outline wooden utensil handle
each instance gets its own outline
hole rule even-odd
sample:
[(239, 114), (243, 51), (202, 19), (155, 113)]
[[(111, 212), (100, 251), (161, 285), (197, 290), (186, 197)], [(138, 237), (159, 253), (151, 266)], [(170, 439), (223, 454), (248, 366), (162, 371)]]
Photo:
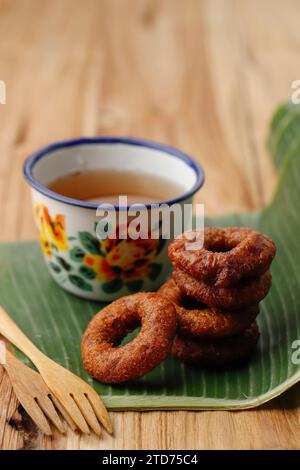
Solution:
[(25, 354), (35, 363), (41, 359), (42, 359), (43, 355), (29, 339), (25, 335), (16, 324), (5, 311), (1, 306), (0, 309), (0, 333), (19, 349)]
[(2, 363), (1, 364), (7, 372), (10, 378), (15, 376), (15, 371), (18, 370), (19, 372), (20, 368), (20, 362), (6, 347), (4, 362)]
[(20, 363), (23, 367), (23, 363), (20, 362), (14, 355), (11, 351), (6, 348), (5, 355), (5, 360), (3, 364), (1, 364), (8, 373), (17, 369), (20, 370)]
[(1, 362), (1, 364), (7, 371), (10, 367), (11, 363), (12, 363), (17, 360), (13, 354), (6, 348), (5, 355), (5, 360), (3, 364)]

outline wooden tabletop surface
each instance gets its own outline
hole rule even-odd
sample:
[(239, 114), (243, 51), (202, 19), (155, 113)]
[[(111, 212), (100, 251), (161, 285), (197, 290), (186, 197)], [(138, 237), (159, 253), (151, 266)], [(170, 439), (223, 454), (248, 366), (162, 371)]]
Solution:
[[(83, 135), (130, 135), (149, 138), (177, 146), (193, 156), (203, 164), (206, 174), (205, 187), (198, 193), (197, 200), (205, 203), (206, 215), (259, 208), (268, 202), (276, 183), (275, 173), (265, 147), (268, 120), (278, 103), (290, 97), (292, 80), (299, 79), (299, 52), (300, 48), (299, 1), (260, 0), (84, 0), (0, 0), (0, 79), (6, 82), (6, 105), (0, 105), (0, 175), (1, 241), (36, 238), (31, 212), (29, 191), (23, 181), (22, 163), (28, 152), (52, 141)], [(16, 410), (17, 403), (6, 375), (1, 368), (0, 373), (0, 449), (11, 449), (290, 449), (300, 448), (300, 386), (296, 387), (260, 409), (241, 412), (128, 412), (112, 413), (116, 437), (83, 437), (70, 431), (66, 436), (43, 437), (29, 420)]]

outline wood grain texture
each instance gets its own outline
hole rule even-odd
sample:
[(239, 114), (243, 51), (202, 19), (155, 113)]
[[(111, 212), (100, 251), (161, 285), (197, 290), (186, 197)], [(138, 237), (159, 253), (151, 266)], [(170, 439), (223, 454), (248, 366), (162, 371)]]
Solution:
[[(276, 105), (290, 96), (292, 81), (298, 78), (300, 32), (298, 23), (299, 1), (263, 0), (67, 0), (0, 0), (0, 79), (7, 83), (7, 105), (0, 105), (0, 195), (1, 225), (0, 240), (18, 240), (36, 238), (31, 212), (29, 191), (22, 179), (22, 162), (29, 152), (51, 141), (81, 135), (130, 135), (158, 140), (180, 147), (203, 163), (206, 174), (206, 184), (197, 197), (198, 201), (204, 202), (207, 214), (259, 208), (269, 200), (275, 183), (275, 173), (264, 146), (268, 120)], [(115, 437), (80, 436), (70, 431), (66, 437), (56, 434), (51, 438), (42, 437), (18, 407), (6, 374), (0, 368), (0, 448), (5, 449), (217, 449), (297, 449), (300, 441), (300, 411), (299, 386), (261, 409), (241, 412), (135, 412), (112, 413)]]

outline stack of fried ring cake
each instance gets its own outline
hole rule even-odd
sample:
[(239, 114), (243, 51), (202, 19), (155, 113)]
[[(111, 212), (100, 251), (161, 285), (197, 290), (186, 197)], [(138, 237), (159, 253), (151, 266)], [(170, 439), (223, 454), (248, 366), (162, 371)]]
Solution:
[(259, 332), (256, 320), (259, 310), (259, 303), (267, 294), (271, 285), (271, 276), (269, 268), (276, 252), (275, 244), (271, 239), (260, 233), (249, 228), (230, 227), (226, 228), (204, 228), (204, 243), (202, 248), (198, 249), (196, 244), (203, 238), (203, 232), (195, 231), (187, 232), (170, 244), (169, 255), (174, 268), (173, 277), (160, 288), (159, 293), (173, 302), (176, 309), (178, 327), (172, 348), (172, 354), (184, 362), (207, 367), (219, 367), (232, 365), (249, 356), (254, 349), (259, 337)]

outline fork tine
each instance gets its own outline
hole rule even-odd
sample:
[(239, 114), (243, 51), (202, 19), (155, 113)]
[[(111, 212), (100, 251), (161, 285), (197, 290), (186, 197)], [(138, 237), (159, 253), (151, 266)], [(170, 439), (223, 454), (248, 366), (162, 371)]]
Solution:
[(49, 424), (43, 412), (37, 402), (33, 399), (28, 400), (24, 400), (24, 397), (20, 396), (16, 393), (18, 399), (23, 407), (27, 413), (33, 420), (38, 427), (39, 428), (40, 428), (43, 433), (48, 436), (52, 436), (52, 432)]
[(63, 435), (66, 431), (65, 428), (55, 409), (53, 404), (48, 395), (46, 395), (40, 394), (36, 399), (36, 400), (40, 407), (48, 418)]
[(66, 393), (67, 394), (58, 393), (57, 391), (56, 396), (66, 411), (71, 417), (77, 426), (81, 431), (82, 432), (86, 434), (90, 434), (90, 431), (86, 421), (85, 420), (79, 408), (76, 403), (70, 395)]
[[(50, 390), (45, 383), (40, 374), (33, 370), (28, 368), (28, 367), (17, 359), (10, 353), (8, 353), (8, 358), (7, 371), (13, 381), (13, 385), (18, 392), (24, 396), (25, 392), (37, 403), (47, 417), (61, 433), (65, 433), (65, 429), (49, 397)], [(21, 372), (23, 381), (19, 378), (16, 380), (16, 371)], [(15, 373), (11, 368), (13, 365)], [(14, 376), (15, 380), (13, 380)]]
[(89, 388), (88, 393), (85, 394), (85, 395), (89, 401), (97, 417), (104, 427), (109, 434), (113, 434), (113, 430), (109, 415), (107, 410), (103, 402), (98, 394), (91, 388)]
[(63, 417), (69, 426), (72, 430), (74, 433), (77, 429), (77, 427), (76, 425), (70, 416), (66, 411), (64, 408), (54, 395), (51, 395), (51, 399), (53, 402), (55, 406)]
[(27, 413), (41, 430), (46, 435), (51, 436), (52, 432), (45, 415), (34, 397), (39, 390), (37, 383), (40, 385), (40, 381), (42, 381), (42, 388), (46, 387), (46, 394), (48, 390), (41, 378), (37, 373), (26, 366), (14, 357), (11, 352), (6, 351), (6, 363), (3, 364), (12, 384), (15, 393), (19, 401)]
[(100, 436), (101, 434), (101, 429), (99, 423), (92, 407), (90, 403), (85, 396), (85, 395), (78, 397), (76, 395), (72, 395), (73, 398), (80, 410), (89, 425), (96, 435)]

